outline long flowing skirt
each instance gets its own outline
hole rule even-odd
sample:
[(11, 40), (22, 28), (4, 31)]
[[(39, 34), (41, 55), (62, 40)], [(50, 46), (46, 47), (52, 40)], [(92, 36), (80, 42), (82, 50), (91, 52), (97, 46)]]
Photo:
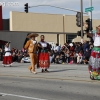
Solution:
[(45, 52), (40, 52), (38, 55), (38, 62), (37, 66), (38, 68), (42, 68), (46, 69), (50, 67), (50, 64), (49, 53)]
[(11, 66), (12, 64), (12, 56), (4, 56), (3, 59), (3, 64), (1, 65), (7, 66)]
[(94, 47), (91, 53), (91, 56), (89, 60), (89, 72), (92, 73), (90, 72), (95, 72), (99, 74), (100, 76), (100, 48)]

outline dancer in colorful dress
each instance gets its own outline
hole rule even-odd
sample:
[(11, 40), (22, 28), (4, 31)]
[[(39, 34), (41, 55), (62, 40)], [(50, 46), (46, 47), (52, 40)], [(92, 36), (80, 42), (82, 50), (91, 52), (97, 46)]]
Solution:
[(12, 62), (12, 58), (10, 46), (10, 42), (9, 42), (5, 44), (5, 54), (3, 58), (3, 64), (1, 64), (5, 67), (6, 66), (10, 66), (11, 68)]
[(30, 33), (32, 34), (30, 34), (26, 37), (30, 39), (26, 42), (26, 43), (24, 47), (26, 50), (27, 48), (31, 61), (31, 66), (28, 67), (28, 68), (33, 74), (37, 74), (35, 70), (35, 66), (37, 63), (37, 55), (38, 45), (36, 40), (35, 39), (36, 36), (37, 38), (38, 34)]
[[(90, 78), (92, 79), (96, 78), (95, 77), (100, 75), (100, 24), (97, 28), (96, 26), (96, 33), (92, 34), (93, 33), (88, 33), (87, 31), (87, 35), (93, 38), (94, 42), (94, 47), (91, 53), (91, 56), (89, 60), (89, 64)], [(88, 28), (87, 24), (85, 27)]]
[(42, 73), (45, 72), (50, 72), (47, 70), (50, 66), (50, 62), (49, 55), (50, 48), (49, 44), (45, 41), (44, 42), (45, 37), (46, 36), (42, 35), (40, 36), (41, 40), (38, 44), (39, 51), (38, 54), (38, 62), (37, 67), (42, 68)]

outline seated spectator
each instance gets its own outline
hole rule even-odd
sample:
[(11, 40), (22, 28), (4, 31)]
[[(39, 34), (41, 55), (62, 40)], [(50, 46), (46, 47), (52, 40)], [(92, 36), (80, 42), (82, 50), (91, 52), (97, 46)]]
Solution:
[(72, 64), (74, 60), (74, 55), (72, 51), (71, 50), (69, 56), (70, 54), (70, 64)]
[(60, 64), (64, 64), (65, 62), (65, 56), (61, 53), (59, 57), (59, 62)]
[(53, 63), (54, 56), (54, 52), (55, 51), (51, 50), (50, 55), (50, 63)]
[(52, 62), (57, 63), (59, 63), (59, 52), (58, 54), (57, 50), (54, 51), (54, 56), (52, 60)]
[(83, 55), (81, 54), (83, 54), (81, 50), (78, 54), (77, 59), (77, 63), (79, 64), (83, 63), (82, 62)]
[(69, 49), (67, 49), (65, 53), (66, 64), (67, 63), (71, 62), (70, 61), (70, 58)]
[(55, 49), (57, 52), (60, 52), (60, 47), (57, 42)]
[(19, 63), (20, 63), (23, 56), (23, 53), (22, 55), (20, 50), (17, 55), (17, 58), (19, 59), (17, 59)]
[(12, 56), (13, 62), (17, 62), (18, 61), (18, 57), (14, 51), (12, 54)]
[(74, 62), (76, 65), (77, 61), (78, 53), (76, 52), (73, 53), (74, 57)]
[(0, 61), (4, 60), (3, 59), (3, 51), (0, 47)]
[(30, 57), (28, 56), (26, 55), (28, 54), (24, 54), (24, 56), (21, 60), (21, 63), (30, 63), (31, 61)]

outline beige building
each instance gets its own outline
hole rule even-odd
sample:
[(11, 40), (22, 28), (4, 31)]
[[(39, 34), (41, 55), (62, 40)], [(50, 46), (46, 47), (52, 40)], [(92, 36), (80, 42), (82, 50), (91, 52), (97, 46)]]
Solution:
[[(58, 40), (59, 44), (63, 45), (67, 40), (67, 42), (70, 41), (77, 42), (81, 41), (81, 38), (80, 37), (76, 37), (77, 33), (80, 29), (80, 28), (76, 26), (76, 16), (74, 15), (67, 15), (53, 14), (49, 14), (33, 13), (17, 12), (12, 12), (11, 10), (10, 15), (10, 31), (19, 31), (34, 32), (41, 33), (45, 35), (45, 38), (47, 42), (51, 42), (52, 44), (52, 42), (57, 43)], [(93, 27), (95, 30), (95, 27), (99, 25), (100, 21), (100, 20), (93, 20)], [(84, 22), (88, 17), (89, 16), (84, 16)], [(89, 40), (85, 35), (84, 38), (85, 40)], [(39, 41), (40, 39), (38, 36), (37, 40)]]

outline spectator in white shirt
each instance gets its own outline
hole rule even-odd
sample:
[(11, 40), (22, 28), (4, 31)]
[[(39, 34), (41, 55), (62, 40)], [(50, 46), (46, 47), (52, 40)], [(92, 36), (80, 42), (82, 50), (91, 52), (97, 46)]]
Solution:
[(60, 52), (60, 47), (57, 42), (55, 49), (57, 52)]

